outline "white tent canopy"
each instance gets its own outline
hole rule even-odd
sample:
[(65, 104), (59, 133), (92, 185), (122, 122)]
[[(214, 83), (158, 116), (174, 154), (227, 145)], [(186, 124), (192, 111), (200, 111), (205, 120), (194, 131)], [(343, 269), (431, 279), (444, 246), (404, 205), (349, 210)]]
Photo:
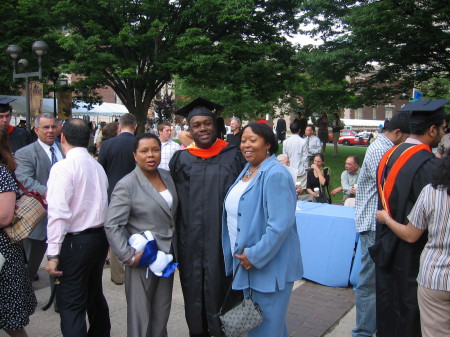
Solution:
[[(121, 104), (110, 103), (94, 104), (89, 111), (85, 106), (89, 105), (87, 103), (80, 101), (73, 101), (79, 108), (72, 108), (72, 115), (75, 116), (84, 116), (84, 115), (93, 117), (98, 116), (120, 116), (128, 112), (127, 108)], [(26, 96), (2, 96), (0, 98), (7, 97), (17, 100), (10, 103), (13, 108), (13, 112), (19, 115), (26, 116)], [(53, 98), (44, 98), (43, 100), (42, 113), (54, 113), (54, 102)]]
[(347, 127), (352, 126), (350, 127), (359, 129), (364, 128), (372, 128), (370, 129), (377, 128), (382, 127), (384, 124), (384, 120), (376, 120), (356, 119), (341, 119), (341, 120), (345, 125)]

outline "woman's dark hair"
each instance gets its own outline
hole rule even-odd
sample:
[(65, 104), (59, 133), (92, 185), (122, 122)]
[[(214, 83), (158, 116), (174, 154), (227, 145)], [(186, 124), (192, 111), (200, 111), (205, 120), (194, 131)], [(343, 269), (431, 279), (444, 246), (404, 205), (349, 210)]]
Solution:
[(150, 133), (144, 133), (137, 136), (136, 137), (134, 147), (134, 151), (132, 152), (136, 153), (137, 149), (138, 149), (140, 140), (145, 139), (156, 139), (158, 143), (160, 148), (161, 148), (161, 142), (157, 135)]
[(435, 170), (433, 174), (431, 182), (432, 186), (434, 189), (441, 188), (445, 188), (447, 189), (447, 193), (450, 197), (450, 149), (449, 149), (446, 154), (446, 155), (439, 164), (437, 168)]
[(317, 157), (321, 157), (320, 158), (322, 161), (323, 163), (325, 160), (324, 155), (322, 153), (318, 153), (314, 155), (313, 158), (313, 159)]
[(14, 156), (12, 155), (7, 135), (6, 131), (0, 130), (0, 164), (3, 164), (9, 171), (13, 171), (16, 169), (17, 165), (15, 161)]
[(278, 149), (278, 143), (274, 134), (271, 128), (265, 124), (259, 123), (254, 122), (254, 123), (249, 124), (243, 128), (242, 133), (243, 135), (243, 133), (246, 128), (250, 128), (254, 133), (261, 137), (265, 140), (265, 143), (270, 145), (269, 151), (270, 155), (277, 153)]
[(110, 122), (103, 127), (102, 134), (102, 142), (109, 139), (114, 137), (118, 135), (117, 134), (119, 127), (119, 123), (117, 122)]

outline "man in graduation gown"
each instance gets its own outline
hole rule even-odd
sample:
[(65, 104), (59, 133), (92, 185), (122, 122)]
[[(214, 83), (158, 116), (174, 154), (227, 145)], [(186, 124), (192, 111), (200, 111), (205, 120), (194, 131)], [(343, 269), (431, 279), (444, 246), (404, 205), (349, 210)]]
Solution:
[[(437, 146), (446, 129), (445, 113), (442, 107), (450, 100), (436, 100), (434, 101), (415, 101), (398, 111), (411, 111), (411, 135), (405, 142), (387, 151), (383, 157), (378, 167), (377, 178), (378, 191), (382, 208), (388, 211), (391, 217), (397, 221), (406, 225), (408, 221), (407, 217), (424, 186), (430, 183), (433, 171), (440, 160), (432, 153), (431, 149)], [(410, 337), (421, 336), (419, 308), (417, 301), (417, 285), (416, 278), (418, 273), (420, 255), (427, 241), (426, 233), (415, 243), (408, 243), (396, 237), (394, 233), (385, 225), (377, 223), (375, 245), (369, 248), (370, 254), (376, 265), (376, 288), (377, 336), (381, 337), (392, 336), (399, 336)]]
[(30, 134), (26, 129), (19, 127), (15, 127), (10, 124), (12, 116), (12, 105), (8, 104), (16, 100), (8, 97), (0, 98), (0, 128), (7, 132), (8, 140), (13, 154), (19, 149), (28, 145), (32, 143), (32, 138)]
[(219, 310), (232, 279), (225, 276), (224, 261), (221, 244), (221, 221), (224, 199), (228, 190), (244, 167), (245, 162), (238, 147), (217, 138), (216, 117), (211, 110), (222, 108), (209, 101), (199, 98), (176, 112), (187, 117), (191, 135), (195, 142), (183, 150), (176, 152), (169, 163), (169, 168), (176, 186), (179, 199), (179, 204), (176, 223), (179, 258), (180, 279), (185, 303), (185, 315), (191, 336), (222, 336), (218, 319), (215, 315)]

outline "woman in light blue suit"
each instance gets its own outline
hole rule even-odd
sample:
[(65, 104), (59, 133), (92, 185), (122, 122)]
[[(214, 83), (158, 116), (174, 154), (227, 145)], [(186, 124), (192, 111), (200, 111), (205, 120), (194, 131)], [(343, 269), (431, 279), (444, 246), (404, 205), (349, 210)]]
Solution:
[(222, 240), (227, 276), (234, 272), (239, 263), (242, 267), (238, 268), (233, 284), (233, 289), (238, 290), (243, 289), (246, 297), (250, 286), (253, 300), (263, 308), (263, 323), (249, 332), (248, 337), (288, 337), (285, 317), (294, 282), (302, 278), (303, 269), (300, 251), (300, 244), (295, 222), (296, 190), (290, 174), (276, 159), (275, 154), (278, 149), (278, 144), (271, 129), (265, 124), (253, 123), (243, 128), (240, 149), (248, 163), (228, 192), (225, 202), (223, 215)]

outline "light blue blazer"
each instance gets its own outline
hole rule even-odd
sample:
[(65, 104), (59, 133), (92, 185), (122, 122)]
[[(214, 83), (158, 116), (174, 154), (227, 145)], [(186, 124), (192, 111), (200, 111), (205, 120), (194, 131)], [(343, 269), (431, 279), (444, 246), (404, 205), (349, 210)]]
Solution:
[[(295, 211), (297, 199), (295, 187), (290, 174), (276, 159), (274, 154), (264, 161), (258, 172), (247, 187), (238, 204), (237, 237), (234, 252), (240, 254), (246, 249), (246, 254), (253, 266), (249, 272), (250, 276), (250, 288), (262, 292), (273, 292), (284, 289), (286, 283), (301, 279), (303, 274), (303, 268), (300, 250), (300, 244), (296, 224)], [(231, 275), (240, 261), (231, 254), (226, 211), (225, 208), (223, 213), (222, 242), (226, 274)], [(248, 288), (248, 275), (244, 268), (240, 267), (233, 283), (233, 289), (243, 289)], [(242, 177), (249, 166), (248, 162), (244, 169), (230, 189), (230, 191)]]

